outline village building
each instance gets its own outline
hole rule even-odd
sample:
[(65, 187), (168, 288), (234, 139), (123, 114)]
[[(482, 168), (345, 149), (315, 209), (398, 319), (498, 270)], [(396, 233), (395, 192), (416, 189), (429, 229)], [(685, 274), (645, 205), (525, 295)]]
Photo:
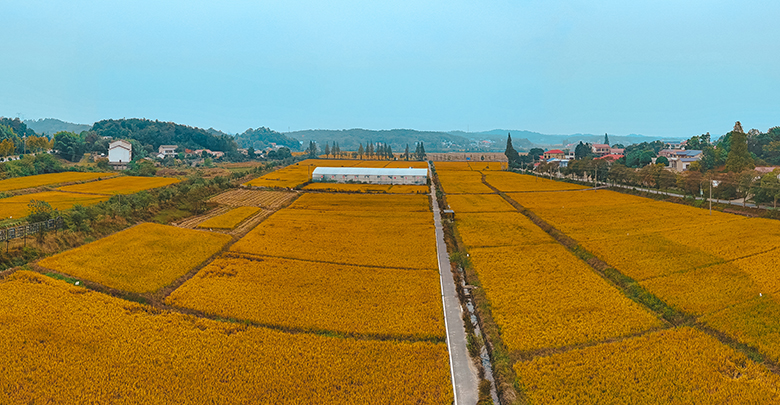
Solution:
[(402, 168), (375, 168), (353, 167), (318, 167), (313, 170), (311, 181), (316, 182), (329, 182), (346, 183), (350, 182), (359, 183), (382, 184), (398, 184), (421, 185), (427, 184), (428, 174), (428, 169)]
[(124, 140), (117, 140), (110, 143), (108, 152), (109, 165), (115, 170), (124, 170), (128, 168), (128, 164), (132, 159), (132, 145), (128, 142)]
[(164, 158), (168, 156), (175, 156), (176, 154), (177, 145), (161, 145), (158, 149), (158, 157), (160, 158)]
[(556, 149), (552, 150), (546, 151), (543, 154), (543, 158), (547, 160), (548, 159), (562, 159), (565, 157), (565, 153), (561, 150)]
[(611, 153), (610, 149), (611, 149), (609, 145), (605, 144), (593, 144), (591, 145), (593, 153), (599, 156), (603, 156), (607, 155)]

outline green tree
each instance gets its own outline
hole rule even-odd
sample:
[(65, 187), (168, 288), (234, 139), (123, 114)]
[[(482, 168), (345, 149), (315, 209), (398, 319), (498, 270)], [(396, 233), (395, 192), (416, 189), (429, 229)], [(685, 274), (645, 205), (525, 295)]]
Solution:
[(609, 134), (605, 133), (604, 142), (604, 144), (608, 145), (610, 144), (609, 141), (608, 135)]
[(79, 137), (79, 136), (71, 132), (61, 131), (54, 135), (54, 142), (53, 147), (61, 157), (71, 161), (76, 162), (80, 160), (83, 154), (84, 143)]
[[(358, 152), (358, 154), (361, 160), (363, 159), (363, 156), (365, 152), (364, 148), (361, 142), (359, 145)], [(407, 153), (408, 151), (408, 143), (407, 145)]]
[(748, 151), (747, 142), (747, 138), (742, 129), (741, 124), (738, 120), (735, 125), (734, 129), (731, 133), (730, 142), (730, 149), (727, 156), (726, 163), (726, 171), (738, 173), (748, 169), (752, 169), (754, 166), (753, 158)]
[(534, 161), (538, 161), (543, 154), (544, 154), (544, 150), (540, 148), (531, 148), (528, 153), (528, 156)]
[(407, 142), (405, 149), (404, 156), (404, 158), (407, 162), (409, 159), (409, 146)]
[(592, 153), (592, 149), (591, 146), (580, 141), (576, 147), (575, 148), (575, 160), (579, 160), (584, 158)]
[(56, 217), (57, 212), (47, 201), (36, 200), (32, 199), (28, 204), (29, 213), (26, 219), (28, 223), (33, 223), (45, 221)]
[(518, 152), (514, 149), (511, 138), (511, 133), (508, 135), (506, 147), (505, 154), (508, 160), (508, 164), (510, 168), (515, 168), (520, 166), (520, 157)]
[(247, 148), (247, 155), (250, 160), (254, 160), (256, 157), (255, 151), (254, 147), (251, 146)]
[(752, 184), (751, 194), (753, 194), (753, 200), (757, 203), (762, 203), (773, 202), (773, 206), (776, 208), (777, 201), (780, 196), (780, 179), (777, 177), (780, 176), (780, 170), (776, 169), (775, 171), (763, 175), (760, 180)]
[[(328, 158), (331, 152), (331, 150), (328, 142), (325, 143), (324, 153), (326, 157), (327, 158)], [(335, 147), (335, 144), (334, 145)]]
[(669, 161), (665, 156), (661, 156), (656, 159), (656, 164), (662, 164), (665, 166), (669, 166)]

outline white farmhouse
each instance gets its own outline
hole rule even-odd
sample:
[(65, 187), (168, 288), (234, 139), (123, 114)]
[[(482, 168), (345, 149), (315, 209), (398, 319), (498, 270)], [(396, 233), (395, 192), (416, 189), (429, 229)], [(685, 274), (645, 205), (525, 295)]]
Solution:
[(110, 143), (109, 146), (109, 155), (108, 153), (109, 165), (116, 170), (122, 170), (127, 169), (129, 163), (132, 159), (132, 146), (129, 142), (122, 140), (118, 140)]
[(376, 168), (354, 167), (316, 167), (312, 173), (312, 181), (317, 182), (332, 182), (345, 183), (349, 182), (377, 184), (400, 184), (423, 185), (427, 184), (428, 169), (402, 168)]
[(163, 158), (167, 156), (175, 156), (176, 154), (177, 145), (160, 145), (158, 149), (158, 156), (159, 158)]

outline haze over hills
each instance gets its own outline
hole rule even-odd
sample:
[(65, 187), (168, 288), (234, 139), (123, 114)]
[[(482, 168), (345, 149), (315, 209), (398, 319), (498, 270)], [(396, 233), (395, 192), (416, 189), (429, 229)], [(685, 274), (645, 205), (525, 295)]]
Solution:
[[(217, 137), (229, 136), (235, 138), (238, 147), (261, 149), (275, 144), (285, 146), (295, 150), (305, 149), (309, 141), (314, 141), (324, 148), (324, 143), (338, 142), (341, 150), (357, 150), (361, 143), (364, 147), (370, 142), (389, 144), (394, 152), (402, 152), (408, 143), (412, 151), (416, 142), (423, 142), (427, 151), (432, 152), (463, 151), (490, 151), (499, 152), (504, 150), (507, 134), (511, 133), (514, 147), (523, 152), (535, 147), (548, 148), (562, 147), (580, 142), (601, 143), (604, 138), (604, 134), (571, 134), (567, 135), (547, 134), (524, 130), (495, 129), (488, 131), (469, 132), (461, 131), (422, 131), (411, 129), (372, 130), (362, 129), (330, 130), (316, 129), (287, 132), (278, 132), (265, 127), (259, 127), (255, 129), (250, 128), (240, 134), (231, 134), (212, 128), (200, 130)], [(50, 136), (60, 131), (67, 131), (77, 133), (92, 129), (92, 125), (72, 123), (53, 118), (25, 120), (25, 124), (38, 133), (44, 133)], [(610, 143), (626, 145), (656, 140), (661, 138), (634, 134), (624, 136), (609, 134)], [(662, 138), (666, 141), (678, 141), (683, 139), (675, 138)]]

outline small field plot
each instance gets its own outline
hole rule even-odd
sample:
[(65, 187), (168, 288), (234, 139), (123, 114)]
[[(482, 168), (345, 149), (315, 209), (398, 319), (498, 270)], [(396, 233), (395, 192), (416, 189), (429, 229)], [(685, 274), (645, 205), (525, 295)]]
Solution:
[(446, 198), (448, 206), (457, 213), (474, 212), (516, 212), (516, 209), (499, 195), (495, 194), (480, 194), (476, 195), (450, 195)]
[(246, 206), (261, 207), (270, 210), (276, 210), (288, 204), (297, 194), (293, 192), (274, 191), (262, 190), (234, 189), (217, 195), (209, 199), (210, 202), (237, 207)]
[(232, 229), (248, 218), (261, 210), (259, 207), (237, 207), (225, 213), (208, 219), (197, 226), (197, 228), (210, 229), (210, 228), (217, 229)]
[(0, 349), (4, 351), (0, 359), (0, 404), (56, 403), (201, 404), (229, 403), (234, 404), (453, 404), (446, 343), (386, 341), (329, 337), (306, 333), (286, 333), (270, 329), (204, 319), (166, 311), (116, 298), (30, 272), (18, 271), (0, 282)]
[(1, 219), (26, 217), (30, 213), (28, 204), (33, 200), (44, 201), (50, 204), (54, 208), (60, 210), (66, 210), (71, 208), (75, 205), (89, 206), (108, 200), (109, 196), (79, 194), (75, 193), (49, 191), (45, 192), (26, 194), (0, 199), (0, 217)]
[(780, 377), (711, 337), (688, 327), (662, 331), (624, 340), (537, 358), (527, 362), (517, 362), (514, 367), (530, 403), (539, 404), (766, 404), (780, 402)]
[(467, 194), (488, 193), (493, 193), (493, 190), (482, 182), (482, 173), (473, 171), (446, 171), (442, 170), (437, 172), (439, 180), (445, 193)]
[(625, 336), (661, 327), (663, 323), (652, 313), (626, 297), (558, 243), (551, 240), (549, 244), (519, 247), (477, 248), (470, 251), (472, 263), (478, 274), (480, 281), (491, 304), (493, 316), (500, 328), (503, 340), (510, 351), (531, 352), (538, 350), (556, 348)]
[(288, 208), (277, 212), (269, 217), (231, 247), (231, 251), (259, 255), (327, 262), (370, 266), (433, 269), (437, 266), (433, 223), (430, 212), (394, 212), (361, 210), (324, 212), (320, 211)]
[(575, 190), (584, 189), (588, 187), (548, 179), (534, 176), (502, 171), (490, 171), (485, 173), (487, 182), (494, 187), (504, 192), (535, 191), (568, 190)]
[(526, 217), (518, 212), (501, 212), (499, 213), (456, 213), (456, 222), (459, 233), (464, 245), (469, 249), (476, 247), (518, 246), (520, 244), (524, 246), (539, 244), (548, 244), (554, 241), (549, 235), (543, 232)]
[(382, 269), (273, 258), (269, 257), (249, 260), (242, 258), (220, 258), (211, 263), (167, 297), (168, 304), (194, 309), (225, 318), (243, 319), (280, 327), (315, 331), (324, 330), (347, 334), (358, 334), (385, 337), (431, 339), (444, 339), (444, 329), (437, 270), (416, 270)]
[(105, 180), (81, 184), (72, 185), (59, 188), (59, 190), (71, 192), (111, 195), (122, 194), (132, 194), (140, 191), (162, 187), (180, 182), (180, 180), (174, 178), (152, 177), (123, 176)]
[(499, 171), (507, 169), (507, 163), (503, 162), (468, 162), (469, 167), (473, 170), (478, 171), (484, 171), (488, 170), (493, 171)]
[(38, 264), (43, 267), (76, 277), (82, 278), (124, 291), (139, 293), (153, 292), (177, 279), (219, 251), (232, 238), (226, 235), (149, 223), (144, 223), (80, 247), (41, 260)]
[(38, 187), (42, 186), (59, 184), (73, 182), (86, 181), (115, 176), (115, 173), (93, 172), (63, 172), (61, 173), (53, 173), (5, 179), (0, 181), (0, 192)]
[(741, 304), (728, 307), (720, 311), (707, 315), (702, 318), (706, 323), (720, 331), (725, 332), (740, 342), (757, 348), (774, 362), (780, 361), (780, 292), (768, 293), (764, 292), (759, 295), (757, 294)]
[(424, 194), (429, 192), (428, 186), (424, 185), (402, 185), (380, 184), (345, 183), (315, 182), (307, 185), (304, 189), (309, 190), (317, 190), (342, 192), (375, 193), (404, 194)]

